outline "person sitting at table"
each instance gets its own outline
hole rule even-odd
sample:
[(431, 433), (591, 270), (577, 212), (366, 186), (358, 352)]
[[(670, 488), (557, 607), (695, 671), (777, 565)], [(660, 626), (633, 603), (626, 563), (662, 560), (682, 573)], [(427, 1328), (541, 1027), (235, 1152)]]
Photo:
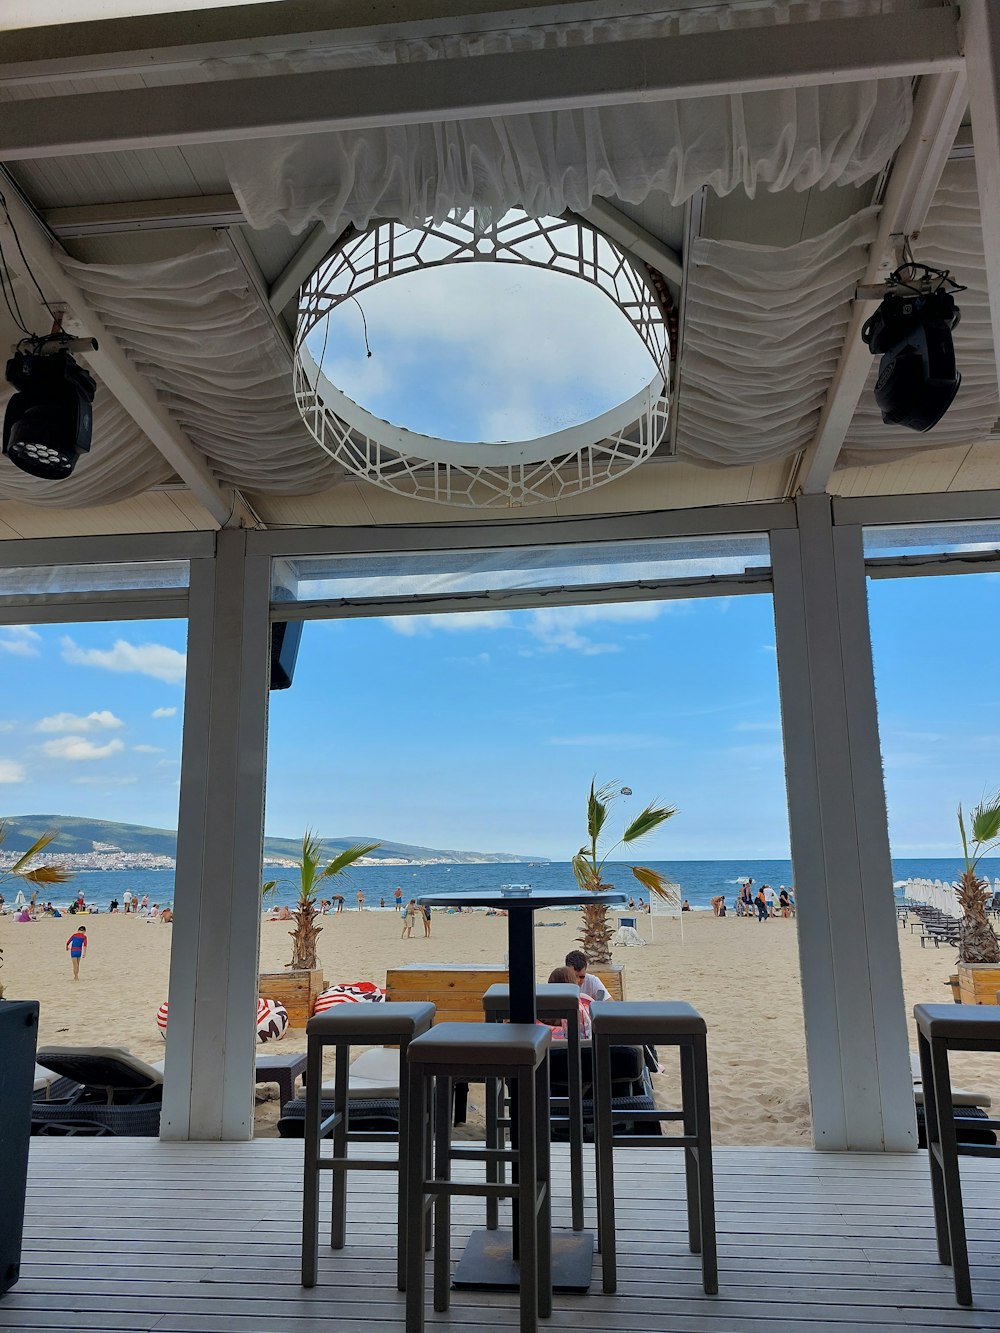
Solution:
[(602, 981), (597, 977), (587, 972), (588, 962), (585, 954), (579, 950), (573, 950), (565, 956), (565, 966), (573, 971), (575, 979), (581, 990), (582, 995), (589, 997), (590, 1001), (603, 1000), (611, 1000), (612, 996)]
[[(592, 1025), (589, 1012), (592, 999), (581, 991), (578, 1006), (578, 1020), (580, 1037), (585, 1040), (590, 1040), (592, 1033)], [(579, 984), (576, 973), (572, 967), (567, 966), (553, 970), (548, 979), (548, 984)], [(564, 1019), (555, 1024), (542, 1024), (551, 1027), (553, 1039), (566, 1039), (568, 1030), (568, 1021)]]

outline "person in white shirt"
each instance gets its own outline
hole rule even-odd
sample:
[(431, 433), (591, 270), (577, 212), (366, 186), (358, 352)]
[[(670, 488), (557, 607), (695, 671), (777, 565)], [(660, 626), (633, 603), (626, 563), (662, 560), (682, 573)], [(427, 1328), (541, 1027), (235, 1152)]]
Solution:
[(124, 914), (130, 914), (133, 896), (130, 890), (126, 889), (123, 895)]
[(588, 961), (583, 951), (575, 950), (567, 954), (565, 960), (566, 967), (571, 968), (575, 974), (582, 993), (594, 1000), (611, 1000), (612, 996), (601, 980), (597, 977), (588, 973)]
[(774, 906), (775, 892), (772, 886), (765, 884), (763, 887), (764, 896), (768, 911), (769, 916), (774, 916)]

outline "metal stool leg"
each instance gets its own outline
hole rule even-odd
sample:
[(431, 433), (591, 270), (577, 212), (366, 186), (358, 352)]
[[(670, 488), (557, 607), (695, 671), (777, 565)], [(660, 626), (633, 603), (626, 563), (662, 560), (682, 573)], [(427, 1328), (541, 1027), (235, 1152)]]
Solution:
[[(933, 1094), (937, 1124), (938, 1146), (942, 1171), (946, 1226), (957, 1301), (960, 1305), (972, 1306), (972, 1295), (957, 1146), (957, 1138), (951, 1089), (947, 1047), (945, 1041), (932, 1039), (930, 1043), (931, 1062), (933, 1071)], [(929, 1146), (929, 1151), (933, 1154), (935, 1149)]]
[(942, 1264), (951, 1265), (951, 1251), (947, 1223), (947, 1217), (942, 1166), (939, 1155), (940, 1139), (935, 1095), (934, 1072), (929, 1041), (918, 1028), (918, 1047), (923, 1091), (925, 1126), (931, 1183), (934, 1216), (939, 1259)]
[(598, 1244), (602, 1260), (603, 1292), (613, 1294), (617, 1288), (613, 1151), (613, 1116), (611, 1102), (610, 1044), (602, 1038), (595, 1038), (592, 1051), (594, 1082), (593, 1094), (595, 1135), (595, 1152), (597, 1160), (598, 1200)]
[[(485, 1091), (486, 1107), (486, 1148), (497, 1149), (502, 1146), (502, 1135), (499, 1123), (502, 1103), (503, 1085), (502, 1081), (495, 1079), (487, 1079)], [(495, 1198), (488, 1197), (486, 1201), (486, 1230), (497, 1230), (499, 1225), (499, 1201)], [(487, 1159), (486, 1166), (486, 1179), (488, 1183), (500, 1183), (503, 1178), (502, 1164), (495, 1160)]]
[(406, 1274), (406, 1254), (409, 1225), (408, 1193), (409, 1189), (409, 1156), (411, 1148), (408, 1132), (409, 1102), (411, 1091), (411, 1073), (407, 1058), (408, 1040), (401, 1039), (399, 1049), (399, 1111), (398, 1170), (397, 1235), (397, 1289), (405, 1292)]
[(406, 1133), (409, 1143), (407, 1193), (416, 1233), (413, 1243), (406, 1247), (406, 1284), (405, 1327), (406, 1333), (423, 1333), (424, 1323), (425, 1250), (423, 1245), (417, 1242), (417, 1237), (426, 1232), (427, 1202), (425, 1192), (425, 1172), (429, 1178), (427, 1163), (429, 1108), (427, 1080), (415, 1073), (411, 1078), (411, 1085), (407, 1121), (400, 1129)]
[(536, 1130), (535, 1079), (525, 1073), (517, 1078), (516, 1112), (518, 1135), (517, 1180), (519, 1190), (518, 1227), (520, 1277), (520, 1333), (535, 1333), (539, 1311), (538, 1228), (539, 1223), (537, 1203), (538, 1177), (538, 1138)]
[(583, 1149), (583, 1100), (579, 1022), (568, 1022), (567, 1048), (568, 1099), (572, 1230), (580, 1231), (584, 1230), (584, 1172)]
[[(434, 1197), (434, 1309), (439, 1312), (447, 1311), (449, 1307), (451, 1277), (450, 1192), (442, 1189)], [(434, 1104), (435, 1123), (434, 1128), (434, 1168), (432, 1178), (437, 1182), (449, 1182), (451, 1177), (451, 1110), (452, 1080), (439, 1075), (435, 1081)]]
[[(698, 1255), (701, 1251), (702, 1222), (699, 1189), (699, 1163), (697, 1149), (693, 1147), (684, 1147), (684, 1154), (689, 1243), (689, 1250)], [(682, 1043), (679, 1047), (682, 1098), (683, 1130), (685, 1136), (695, 1136), (697, 1131), (696, 1094), (696, 1081), (693, 1048), (689, 1045)]]
[(699, 1198), (700, 1248), (702, 1259), (703, 1288), (707, 1295), (718, 1294), (718, 1272), (711, 1131), (710, 1102), (708, 1073), (707, 1044), (704, 1037), (697, 1037), (692, 1048), (695, 1100), (697, 1147), (697, 1186)]
[[(336, 1047), (334, 1108), (338, 1118), (333, 1130), (333, 1156), (339, 1160), (347, 1157), (349, 1071), (350, 1046), (345, 1042), (339, 1042)], [(346, 1236), (346, 1216), (347, 1172), (342, 1166), (332, 1171), (331, 1237), (330, 1244), (332, 1249), (343, 1249)]]
[(318, 1164), (321, 1152), (319, 1133), (322, 1072), (322, 1048), (314, 1041), (307, 1049), (307, 1076), (304, 1154), (302, 1240), (302, 1286), (309, 1288), (315, 1286), (318, 1264), (318, 1245), (320, 1170)]
[(549, 1085), (548, 1061), (544, 1061), (534, 1073), (536, 1122), (535, 1139), (537, 1154), (537, 1187), (543, 1191), (538, 1213), (537, 1232), (538, 1276), (538, 1315), (544, 1319), (552, 1314), (552, 1284), (551, 1173)]

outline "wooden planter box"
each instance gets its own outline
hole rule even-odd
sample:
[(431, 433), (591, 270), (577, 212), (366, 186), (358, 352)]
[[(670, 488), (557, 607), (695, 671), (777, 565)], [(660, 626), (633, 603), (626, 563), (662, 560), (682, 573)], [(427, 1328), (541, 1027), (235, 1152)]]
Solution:
[(961, 1003), (996, 1005), (998, 992), (1000, 992), (1000, 965), (991, 963), (971, 964), (959, 961), (958, 966), (958, 974)]
[[(482, 996), (491, 984), (507, 982), (507, 971), (500, 965), (473, 965), (451, 964), (432, 965), (410, 964), (387, 970), (387, 1000), (404, 1002), (431, 1001), (437, 1006), (436, 1022), (444, 1021), (483, 1022)], [(603, 982), (615, 1000), (625, 999), (624, 964), (596, 965), (592, 970)]]
[(322, 969), (304, 970), (286, 969), (280, 972), (262, 973), (259, 978), (259, 995), (263, 998), (272, 999), (283, 1005), (288, 1012), (290, 1028), (304, 1028), (312, 1013), (314, 1002), (324, 989)]

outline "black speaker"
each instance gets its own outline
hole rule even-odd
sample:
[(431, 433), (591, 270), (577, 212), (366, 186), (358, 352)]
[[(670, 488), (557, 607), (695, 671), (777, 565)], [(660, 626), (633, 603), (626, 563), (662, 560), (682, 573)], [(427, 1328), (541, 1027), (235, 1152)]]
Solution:
[(273, 622), (271, 632), (270, 682), (269, 689), (274, 690), (286, 689), (291, 686), (304, 622), (300, 621)]
[(39, 1004), (34, 1001), (0, 1001), (0, 1202), (0, 1296), (18, 1280), (20, 1267), (38, 1022)]

